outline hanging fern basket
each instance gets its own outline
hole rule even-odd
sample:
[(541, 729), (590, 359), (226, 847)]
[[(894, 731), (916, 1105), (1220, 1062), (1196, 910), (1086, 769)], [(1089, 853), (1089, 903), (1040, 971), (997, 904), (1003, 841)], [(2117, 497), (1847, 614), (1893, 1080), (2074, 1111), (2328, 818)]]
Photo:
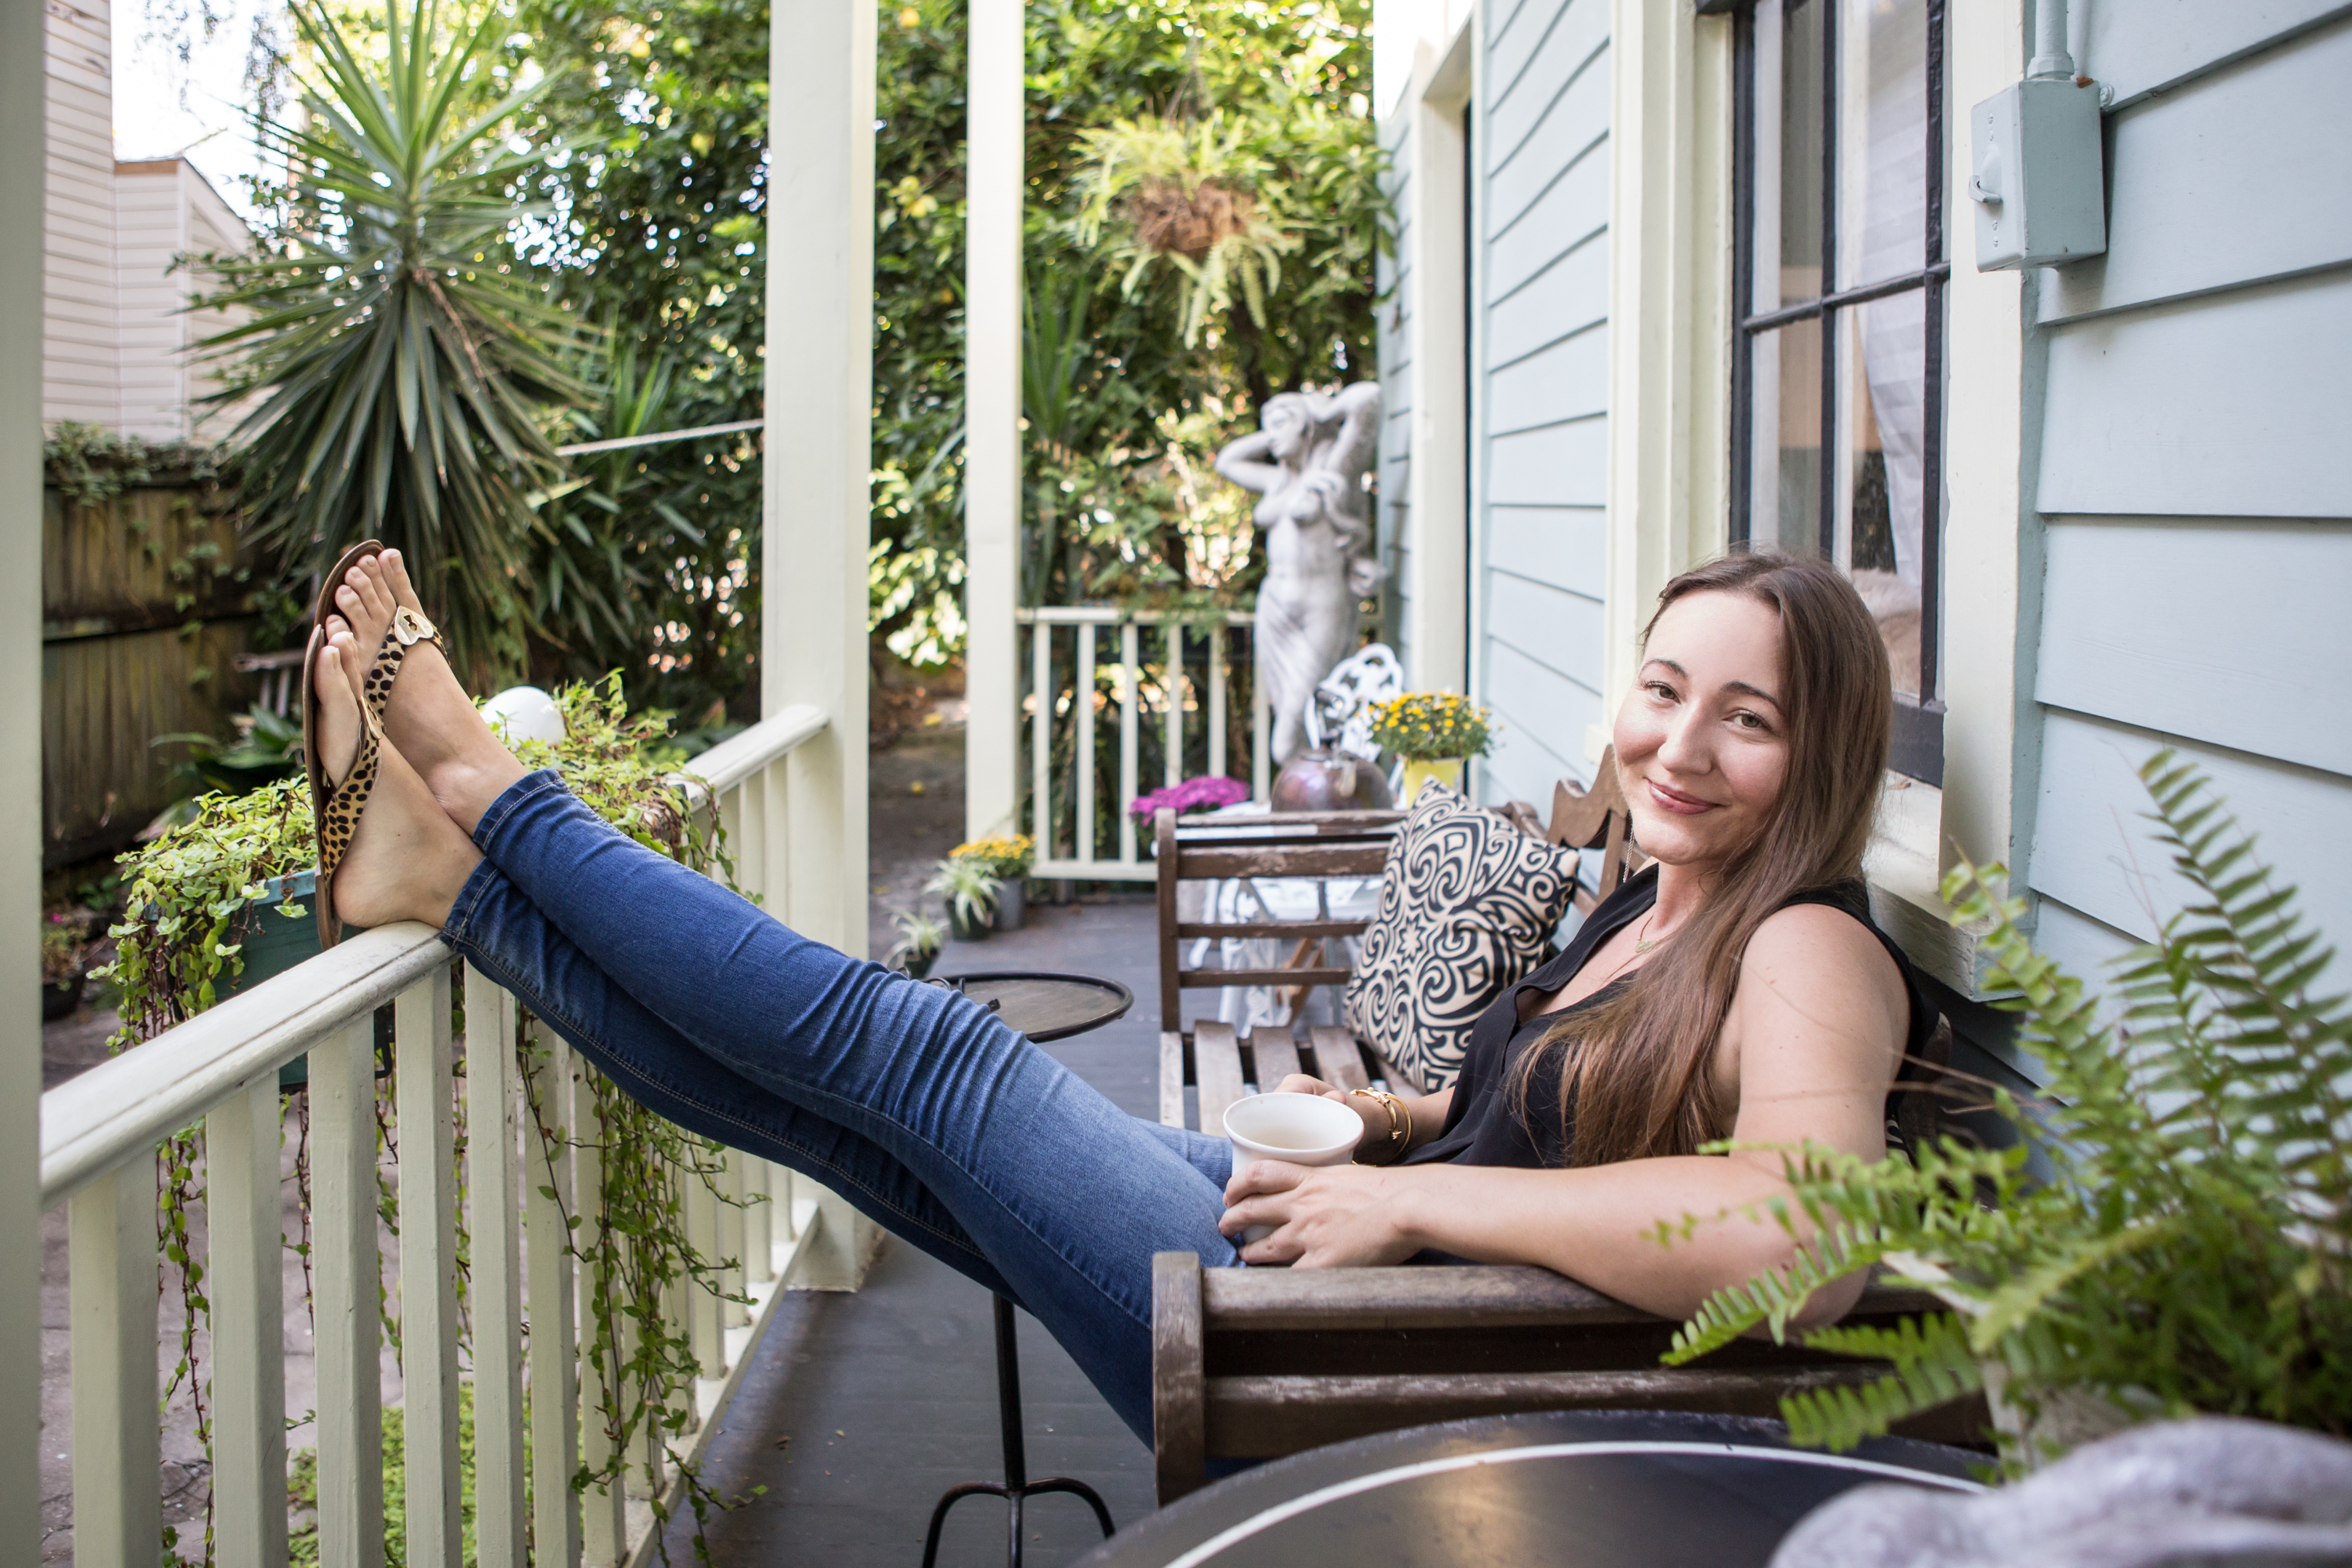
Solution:
[(1199, 265), (1217, 245), (1248, 233), (1257, 207), (1254, 194), (1209, 179), (1193, 182), (1150, 178), (1141, 181), (1126, 199), (1129, 217), (1134, 225), (1137, 243), (1141, 248), (1164, 255), (1180, 255)]

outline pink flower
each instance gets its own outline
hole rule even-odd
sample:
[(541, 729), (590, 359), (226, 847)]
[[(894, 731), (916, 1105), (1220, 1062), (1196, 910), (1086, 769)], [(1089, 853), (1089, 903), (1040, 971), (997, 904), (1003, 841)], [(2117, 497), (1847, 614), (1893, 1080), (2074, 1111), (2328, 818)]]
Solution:
[(1143, 822), (1151, 821), (1161, 807), (1171, 808), (1180, 815), (1238, 803), (1250, 798), (1247, 786), (1225, 777), (1210, 776), (1187, 779), (1177, 785), (1139, 796), (1129, 803), (1129, 813)]

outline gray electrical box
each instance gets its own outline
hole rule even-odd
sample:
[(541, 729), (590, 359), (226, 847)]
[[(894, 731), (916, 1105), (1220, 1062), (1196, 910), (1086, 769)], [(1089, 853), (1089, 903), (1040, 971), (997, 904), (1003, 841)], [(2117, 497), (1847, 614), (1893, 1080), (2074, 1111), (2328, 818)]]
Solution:
[(1973, 178), (1968, 191), (1976, 206), (1977, 267), (1982, 271), (2065, 265), (2105, 251), (2099, 87), (2078, 78), (2028, 78), (1976, 106), (1970, 115)]

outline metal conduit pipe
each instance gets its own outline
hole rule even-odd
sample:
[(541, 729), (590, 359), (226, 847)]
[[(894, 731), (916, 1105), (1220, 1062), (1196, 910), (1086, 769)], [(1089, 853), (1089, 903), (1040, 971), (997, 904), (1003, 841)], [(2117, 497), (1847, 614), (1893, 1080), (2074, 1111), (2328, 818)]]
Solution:
[(2068, 50), (2068, 0), (2036, 0), (2035, 10), (2036, 54), (2030, 63), (2028, 73), (2029, 79), (2072, 79), (2075, 74), (2075, 65)]

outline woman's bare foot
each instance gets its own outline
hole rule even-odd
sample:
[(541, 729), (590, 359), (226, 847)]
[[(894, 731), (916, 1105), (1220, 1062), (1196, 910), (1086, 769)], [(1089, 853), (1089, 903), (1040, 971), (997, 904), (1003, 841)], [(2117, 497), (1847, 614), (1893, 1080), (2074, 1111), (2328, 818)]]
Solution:
[[(320, 897), (331, 898), (335, 915), (347, 924), (366, 928), (412, 918), (440, 927), (480, 855), (436, 801), (425, 784), (392, 745), (383, 744), (377, 775), (344, 857)], [(340, 783), (356, 760), (362, 733), (360, 706), (347, 675), (365, 662), (348, 627), (332, 636), (321, 651), (314, 685), (320, 702), (319, 734), (320, 758), (330, 779)]]
[[(447, 815), (469, 834), (488, 805), (528, 772), (489, 729), (436, 646), (421, 641), (407, 649), (383, 716), (386, 734)], [(339, 620), (346, 623), (360, 656), (345, 659), (353, 692), (362, 691), (365, 672), (400, 606), (425, 615), (396, 550), (387, 550), (352, 566), (334, 597), (340, 615), (328, 618), (331, 637)]]

